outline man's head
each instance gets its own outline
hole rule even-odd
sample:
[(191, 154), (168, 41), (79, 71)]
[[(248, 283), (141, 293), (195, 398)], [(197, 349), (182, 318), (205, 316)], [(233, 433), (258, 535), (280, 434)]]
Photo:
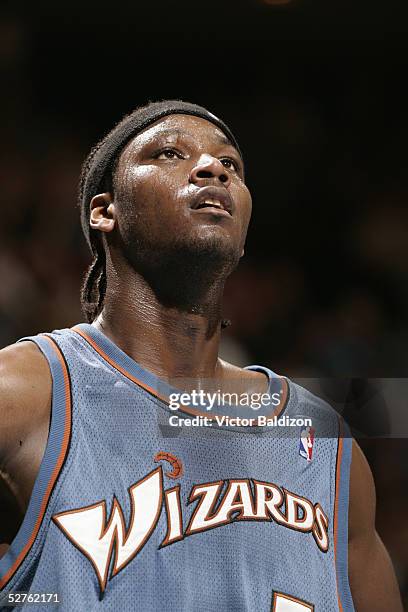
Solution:
[(147, 278), (153, 278), (159, 283), (178, 268), (195, 280), (200, 270), (209, 270), (213, 274), (228, 275), (236, 265), (242, 253), (251, 210), (251, 198), (244, 182), (243, 163), (238, 144), (229, 129), (217, 118), (203, 108), (177, 101), (167, 101), (142, 107), (123, 120), (92, 152), (85, 164), (81, 180), (80, 201), (84, 231), (94, 254), (94, 260), (84, 284), (83, 295), (83, 306), (89, 320), (93, 320), (101, 309), (106, 285), (105, 250), (120, 252), (133, 269)]

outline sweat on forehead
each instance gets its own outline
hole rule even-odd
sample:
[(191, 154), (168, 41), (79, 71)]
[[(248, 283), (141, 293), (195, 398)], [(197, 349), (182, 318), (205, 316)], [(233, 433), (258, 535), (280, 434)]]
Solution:
[(79, 204), (81, 211), (81, 222), (83, 231), (91, 250), (96, 251), (92, 231), (89, 224), (90, 210), (90, 203), (93, 196), (106, 190), (107, 181), (110, 177), (113, 165), (119, 154), (132, 138), (162, 118), (171, 115), (189, 115), (202, 118), (218, 127), (242, 157), (238, 143), (232, 132), (224, 122), (206, 109), (197, 105), (179, 100), (167, 100), (159, 102), (155, 102), (139, 108), (123, 118), (91, 151), (82, 168), (79, 191)]

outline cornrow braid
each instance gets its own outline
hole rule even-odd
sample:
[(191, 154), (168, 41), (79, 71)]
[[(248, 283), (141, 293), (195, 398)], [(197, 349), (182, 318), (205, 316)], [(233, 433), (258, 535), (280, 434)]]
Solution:
[[(90, 234), (91, 248), (93, 255), (93, 259), (85, 273), (81, 289), (81, 303), (82, 311), (88, 323), (92, 323), (100, 313), (103, 307), (107, 284), (106, 277), (106, 258), (105, 251), (100, 238), (95, 231), (91, 230)], [(91, 150), (82, 167), (79, 185), (78, 205), (81, 209), (83, 200), (86, 181), (89, 172), (92, 166), (94, 158), (104, 144), (109, 134), (95, 145)], [(113, 191), (113, 177), (114, 169), (105, 176), (103, 185), (101, 191)], [(113, 161), (112, 166), (115, 167), (119, 156)]]
[(86, 272), (81, 290), (81, 301), (83, 313), (88, 323), (92, 323), (102, 310), (106, 291), (106, 261), (104, 247), (98, 246), (92, 262)]
[[(106, 257), (104, 248), (99, 233), (90, 228), (89, 238), (93, 259), (84, 275), (80, 294), (82, 311), (88, 323), (92, 323), (100, 313), (103, 307), (107, 284), (106, 269)], [(88, 176), (92, 169), (95, 158), (108, 140), (115, 129), (114, 128), (92, 148), (82, 166), (79, 183), (78, 196), (78, 206), (82, 211), (86, 187), (86, 183)], [(121, 151), (119, 151), (116, 156), (111, 160), (106, 173), (101, 183), (100, 192), (113, 192), (114, 177)]]

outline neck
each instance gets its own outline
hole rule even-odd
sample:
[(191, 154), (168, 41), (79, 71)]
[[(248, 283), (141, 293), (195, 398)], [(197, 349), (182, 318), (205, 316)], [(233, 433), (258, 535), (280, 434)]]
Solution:
[(208, 277), (208, 266), (201, 274), (198, 269), (188, 274), (183, 269), (176, 274), (166, 266), (152, 279), (149, 274), (137, 272), (128, 264), (121, 262), (120, 271), (109, 258), (107, 262), (107, 291), (103, 311), (94, 323), (124, 351), (137, 362), (161, 378), (169, 379), (181, 377), (193, 381), (216, 376), (220, 368), (218, 356), (221, 326), (221, 305), (225, 279), (221, 274)]

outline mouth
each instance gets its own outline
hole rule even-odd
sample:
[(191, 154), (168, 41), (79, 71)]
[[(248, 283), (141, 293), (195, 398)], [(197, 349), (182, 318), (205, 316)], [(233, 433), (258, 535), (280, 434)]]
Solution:
[(218, 216), (227, 216), (231, 217), (233, 212), (233, 201), (228, 191), (224, 188), (212, 186), (200, 188), (194, 199), (191, 208), (196, 211), (199, 212), (207, 213)]

